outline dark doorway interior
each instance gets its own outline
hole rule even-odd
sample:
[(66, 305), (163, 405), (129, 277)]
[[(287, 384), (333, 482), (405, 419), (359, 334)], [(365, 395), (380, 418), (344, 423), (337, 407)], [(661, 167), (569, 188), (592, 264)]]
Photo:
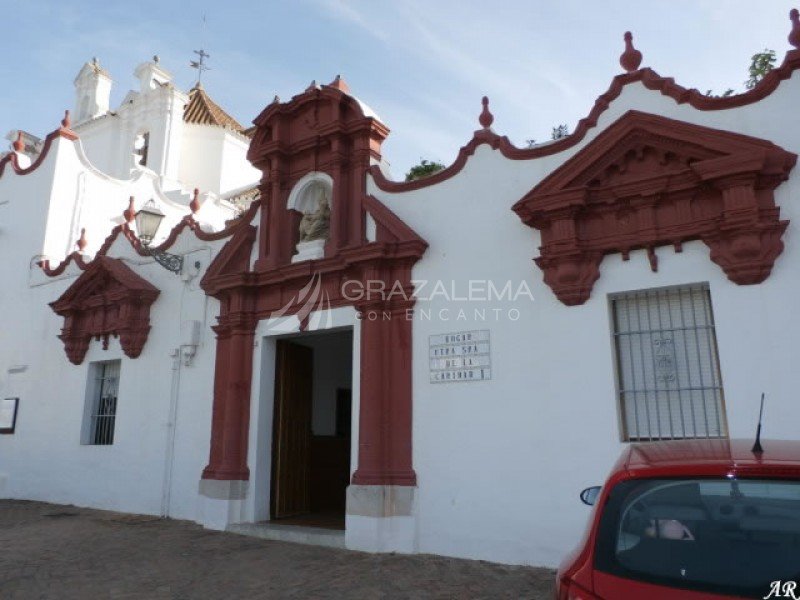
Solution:
[(274, 404), (271, 501), (271, 518), (287, 524), (343, 529), (346, 491), (350, 476), (351, 428), (352, 332), (348, 330), (318, 334), (309, 334), (278, 340), (277, 351), (275, 400)]

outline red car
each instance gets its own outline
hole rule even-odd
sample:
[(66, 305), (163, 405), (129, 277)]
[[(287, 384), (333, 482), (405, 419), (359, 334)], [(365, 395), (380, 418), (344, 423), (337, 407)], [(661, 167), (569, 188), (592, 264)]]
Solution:
[(800, 598), (800, 441), (763, 441), (763, 452), (753, 452), (753, 440), (684, 440), (633, 444), (624, 451), (603, 487), (588, 488), (581, 493), (581, 500), (594, 506), (585, 535), (577, 549), (561, 563), (557, 577), (558, 600), (658, 600), (665, 599), (708, 600), (726, 598)]

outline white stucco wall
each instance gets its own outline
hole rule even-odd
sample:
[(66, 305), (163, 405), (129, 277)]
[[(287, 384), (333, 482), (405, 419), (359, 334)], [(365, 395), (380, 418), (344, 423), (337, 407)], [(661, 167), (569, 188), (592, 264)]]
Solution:
[[(186, 229), (169, 251), (183, 255), (190, 277), (181, 277), (136, 254), (120, 235), (106, 255), (119, 258), (162, 291), (150, 313), (152, 329), (141, 356), (134, 360), (123, 355), (118, 340), (112, 338), (106, 351), (94, 340), (81, 366), (69, 363), (58, 335), (64, 322), (48, 307), (82, 272), (72, 263), (60, 277), (47, 278), (35, 263), (45, 255), (53, 268), (73, 250), (82, 228), (86, 228), (86, 259), (90, 259), (121, 219), (130, 196), (135, 196), (135, 211), (151, 198), (166, 215), (155, 240), (157, 244), (189, 211), (190, 194), (177, 188), (164, 192), (169, 168), (132, 170), (128, 134), (143, 123), (155, 128), (150, 147), (155, 148), (183, 129), (181, 94), (167, 87), (156, 89), (146, 102), (77, 126), (81, 138), (75, 142), (58, 136), (39, 167), (21, 176), (8, 166), (0, 179), (0, 276), (4, 283), (0, 298), (0, 397), (20, 397), (16, 433), (0, 436), (0, 497), (28, 498), (118, 510), (196, 519), (199, 511), (197, 484), (208, 457), (215, 349), (211, 328), (219, 306), (198, 287), (201, 276), (226, 240), (203, 242)], [(87, 384), (92, 362), (115, 359), (122, 360), (115, 438), (112, 446), (81, 445)], [(211, 194), (203, 193), (197, 219), (206, 230), (219, 230), (234, 211)], [(172, 357), (185, 341), (181, 327), (185, 321), (200, 321), (201, 339), (193, 361), (187, 366)], [(89, 151), (102, 169), (86, 155)]]
[(220, 195), (250, 185), (254, 185), (261, 179), (261, 173), (247, 162), (246, 155), (250, 140), (244, 136), (220, 127), (194, 124), (185, 124), (181, 140), (181, 156), (179, 172), (180, 179), (191, 186)]
[[(401, 194), (384, 193), (370, 181), (369, 190), (431, 244), (426, 254), (414, 269), (413, 278), (430, 282), (420, 295), (424, 299), (437, 280), (455, 284), (458, 295), (466, 296), (470, 280), (512, 281), (513, 289), (526, 280), (536, 300), (523, 297), (515, 303), (453, 302), (441, 297), (417, 303), (414, 325), (413, 416), (414, 466), (418, 476), (417, 551), (507, 562), (554, 566), (579, 539), (589, 511), (577, 498), (581, 488), (600, 483), (623, 448), (618, 419), (613, 347), (608, 293), (701, 282), (710, 284), (730, 437), (753, 436), (761, 391), (767, 392), (765, 437), (795, 439), (800, 410), (795, 400), (800, 375), (793, 365), (800, 320), (791, 301), (800, 291), (800, 172), (796, 169), (774, 194), (783, 219), (790, 219), (784, 250), (768, 279), (758, 286), (740, 286), (730, 282), (702, 242), (686, 243), (680, 255), (670, 247), (657, 248), (658, 272), (652, 272), (645, 251), (632, 252), (628, 263), (617, 254), (605, 257), (590, 299), (582, 306), (567, 307), (557, 300), (531, 259), (539, 254), (539, 232), (522, 224), (510, 207), (535, 185), (627, 111), (633, 109), (771, 140), (789, 151), (800, 153), (800, 117), (794, 108), (800, 95), (800, 76), (796, 74), (768, 98), (756, 104), (732, 110), (701, 112), (638, 85), (628, 85), (582, 142), (559, 154), (528, 161), (510, 161), (486, 145), (479, 147), (462, 172), (441, 184)], [(488, 328), (491, 333), (492, 380), (484, 382), (429, 384), (428, 343), (429, 335)], [(520, 310), (518, 321), (508, 318), (508, 308)], [(487, 309), (486, 321), (473, 313), (475, 308)], [(467, 320), (457, 320), (459, 308), (464, 308)], [(492, 308), (503, 309), (496, 320)]]
[[(51, 280), (38, 269), (19, 268), (26, 259), (5, 244), (6, 238), (0, 235), (0, 250), (14, 268), (15, 293), (0, 296), (0, 313), (14, 318), (4, 320), (0, 342), (0, 397), (18, 396), (20, 401), (16, 433), (0, 436), (0, 497), (24, 498), (147, 514), (166, 514), (178, 518), (196, 519), (198, 507), (197, 482), (208, 457), (215, 350), (214, 336), (210, 328), (219, 305), (198, 287), (199, 278), (223, 242), (200, 243), (192, 233), (184, 233), (172, 248), (190, 264), (200, 262), (200, 273), (188, 282), (148, 260), (135, 255), (125, 239), (116, 241), (107, 255), (120, 258), (161, 291), (150, 312), (152, 328), (141, 356), (133, 360), (124, 355), (117, 339), (111, 338), (107, 351), (99, 341), (92, 341), (83, 364), (76, 366), (68, 361), (62, 344), (57, 338), (64, 321), (47, 306), (72, 283), (80, 271), (72, 264), (62, 276)], [(86, 392), (92, 361), (122, 360), (113, 446), (81, 445)], [(184, 341), (180, 324), (190, 320), (201, 321), (201, 340), (192, 363), (187, 366), (172, 358)], [(175, 437), (172, 465), (168, 466), (170, 430), (174, 425)], [(177, 419), (171, 421), (171, 405), (175, 401)]]

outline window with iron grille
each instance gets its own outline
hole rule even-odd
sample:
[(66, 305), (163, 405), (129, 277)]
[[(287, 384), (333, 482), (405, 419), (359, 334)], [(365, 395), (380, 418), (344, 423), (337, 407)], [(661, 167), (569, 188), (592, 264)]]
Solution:
[(722, 385), (718, 360), (714, 321), (708, 285), (691, 286), (655, 289), (614, 295), (610, 298), (616, 350), (619, 397), (623, 435), (626, 440), (637, 441), (691, 438), (717, 438), (727, 436)]
[(90, 408), (87, 434), (84, 442), (91, 445), (109, 445), (113, 444), (117, 403), (118, 387), (121, 363), (119, 360), (93, 363), (91, 371), (93, 379), (90, 383)]

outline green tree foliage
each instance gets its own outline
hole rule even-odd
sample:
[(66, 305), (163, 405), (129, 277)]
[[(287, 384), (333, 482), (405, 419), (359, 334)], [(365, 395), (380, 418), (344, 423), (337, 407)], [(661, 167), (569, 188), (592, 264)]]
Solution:
[(712, 90), (707, 90), (705, 94), (705, 96), (718, 98), (719, 97), (726, 97), (731, 96), (734, 92), (733, 88), (729, 88), (726, 90), (721, 94), (714, 94)]
[[(551, 140), (557, 140), (561, 139), (570, 135), (569, 127), (565, 124), (561, 124), (552, 128)], [(533, 148), (536, 144), (536, 139), (527, 139), (526, 142), (527, 148)]]
[(411, 181), (421, 179), (429, 176), (445, 168), (444, 164), (434, 161), (430, 161), (422, 158), (420, 163), (411, 168), (405, 177), (405, 181)]
[(569, 128), (566, 124), (562, 124), (552, 128), (552, 132), (551, 137), (552, 140), (556, 140), (561, 139), (570, 135)]
[(751, 64), (749, 68), (749, 79), (743, 83), (747, 89), (753, 89), (764, 77), (768, 73), (774, 68), (776, 61), (776, 54), (774, 50), (766, 49), (764, 51), (753, 55)]

